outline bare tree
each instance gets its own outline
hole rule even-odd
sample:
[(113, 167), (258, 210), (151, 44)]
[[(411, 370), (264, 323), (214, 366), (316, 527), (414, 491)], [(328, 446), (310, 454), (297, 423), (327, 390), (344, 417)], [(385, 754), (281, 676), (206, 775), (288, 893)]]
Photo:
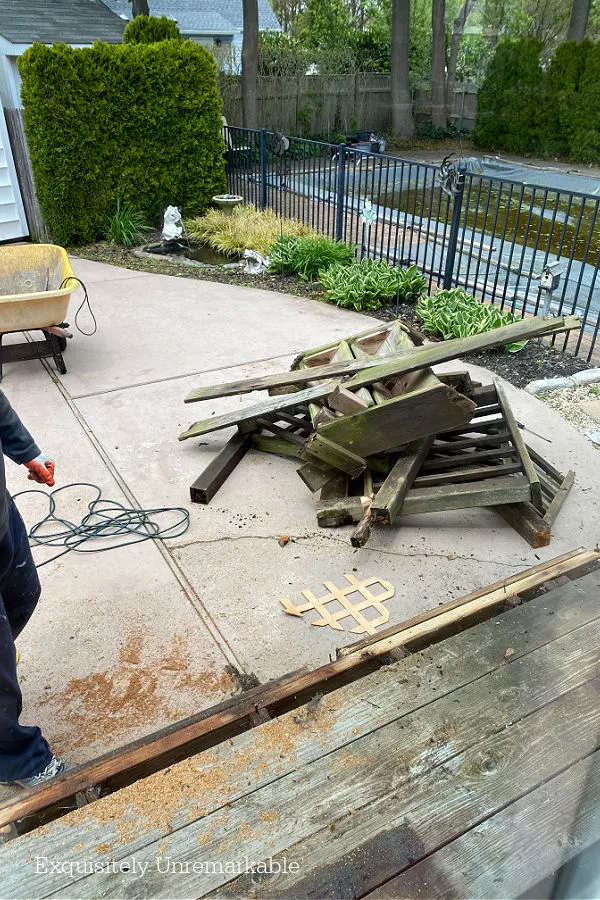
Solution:
[(435, 126), (445, 129), (447, 125), (446, 100), (446, 41), (445, 18), (445, 0), (432, 0), (432, 56), (431, 109), (432, 121)]
[(448, 118), (452, 113), (454, 102), (454, 90), (456, 82), (456, 76), (460, 46), (467, 19), (475, 4), (475, 0), (465, 0), (454, 22), (450, 50), (448, 57), (446, 80), (446, 114)]
[(143, 15), (149, 16), (150, 14), (148, 0), (131, 0), (132, 6), (132, 15), (135, 19), (136, 16)]
[(392, 36), (391, 69), (391, 97), (392, 131), (395, 136), (408, 137), (414, 135), (414, 124), (409, 73), (410, 8), (410, 0), (392, 0)]
[(570, 21), (567, 36), (567, 40), (580, 41), (584, 39), (586, 34), (591, 5), (591, 0), (573, 0)]
[(258, 59), (259, 25), (258, 0), (242, 0), (243, 12), (242, 76), (242, 99), (243, 121), (244, 127), (254, 129), (258, 128)]

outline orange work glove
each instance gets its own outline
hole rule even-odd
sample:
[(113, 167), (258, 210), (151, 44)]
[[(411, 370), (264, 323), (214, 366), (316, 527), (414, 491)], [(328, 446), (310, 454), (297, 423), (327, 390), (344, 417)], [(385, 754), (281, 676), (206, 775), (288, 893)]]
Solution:
[(39, 456), (25, 464), (29, 471), (28, 479), (51, 487), (55, 485), (54, 475), (55, 465), (51, 459), (42, 453)]

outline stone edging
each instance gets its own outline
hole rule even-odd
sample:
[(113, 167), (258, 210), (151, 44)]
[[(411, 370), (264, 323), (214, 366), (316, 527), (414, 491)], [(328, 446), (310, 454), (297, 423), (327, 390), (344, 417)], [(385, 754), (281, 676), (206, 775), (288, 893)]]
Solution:
[(568, 377), (560, 377), (536, 380), (529, 383), (525, 386), (524, 390), (533, 395), (556, 390), (574, 388), (590, 383), (600, 382), (600, 368), (593, 368), (595, 369), (583, 370)]

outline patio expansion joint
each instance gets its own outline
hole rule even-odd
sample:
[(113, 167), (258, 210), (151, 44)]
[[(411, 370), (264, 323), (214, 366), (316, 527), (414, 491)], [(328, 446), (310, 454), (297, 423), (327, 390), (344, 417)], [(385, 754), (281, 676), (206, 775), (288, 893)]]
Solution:
[[(463, 555), (452, 552), (417, 551), (412, 553), (399, 550), (393, 550), (368, 546), (361, 548), (361, 551), (407, 559), (412, 558), (439, 558), (453, 561), (456, 560), (484, 564), (504, 566), (509, 569), (521, 570), (524, 562), (511, 563), (503, 559), (478, 558), (472, 555)], [(171, 552), (175, 553), (195, 546), (229, 542), (231, 543), (254, 540), (274, 542), (280, 539), (281, 533), (273, 535), (241, 534), (237, 535), (223, 535), (219, 537), (206, 539), (197, 539), (187, 542), (172, 545)], [(314, 539), (341, 545), (348, 550), (348, 541), (319, 531), (300, 535), (290, 536), (289, 544), (309, 542)], [(358, 549), (352, 552), (357, 553)]]
[(270, 362), (295, 356), (299, 351), (292, 350), (278, 355), (238, 362), (237, 363), (173, 375), (160, 378), (107, 388), (82, 394), (69, 395), (73, 401), (86, 399), (138, 388), (158, 384), (180, 380), (192, 377), (196, 377), (214, 372), (223, 372), (240, 368), (256, 363)]
[[(244, 666), (237, 656), (181, 567), (173, 557), (171, 551), (162, 540), (154, 540), (153, 542), (204, 626), (227, 661), (241, 672), (245, 671)], [(142, 509), (141, 505), (112, 461), (106, 450), (93, 431), (66, 388), (45, 359), (39, 360), (58, 388), (64, 400), (94, 448), (132, 507)]]

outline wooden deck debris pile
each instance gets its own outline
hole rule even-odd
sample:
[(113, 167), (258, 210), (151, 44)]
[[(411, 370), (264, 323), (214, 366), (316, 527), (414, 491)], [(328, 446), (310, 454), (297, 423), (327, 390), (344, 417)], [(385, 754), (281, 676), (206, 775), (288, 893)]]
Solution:
[(483, 334), (425, 345), (420, 334), (399, 320), (298, 355), (289, 372), (198, 388), (185, 399), (188, 403), (267, 390), (269, 398), (233, 412), (198, 421), (180, 436), (181, 441), (237, 425), (237, 432), (190, 488), (193, 502), (208, 503), (250, 447), (299, 460), (298, 474), (312, 493), (320, 492), (316, 519), (323, 528), (355, 523), (352, 545), (364, 546), (374, 525), (392, 525), (408, 515), (476, 507), (494, 507), (534, 548), (549, 544), (551, 527), (574, 481), (574, 472), (564, 476), (525, 443), (501, 386), (474, 383), (466, 371), (435, 375), (431, 366), (482, 350), (579, 328), (578, 316), (529, 318)]

